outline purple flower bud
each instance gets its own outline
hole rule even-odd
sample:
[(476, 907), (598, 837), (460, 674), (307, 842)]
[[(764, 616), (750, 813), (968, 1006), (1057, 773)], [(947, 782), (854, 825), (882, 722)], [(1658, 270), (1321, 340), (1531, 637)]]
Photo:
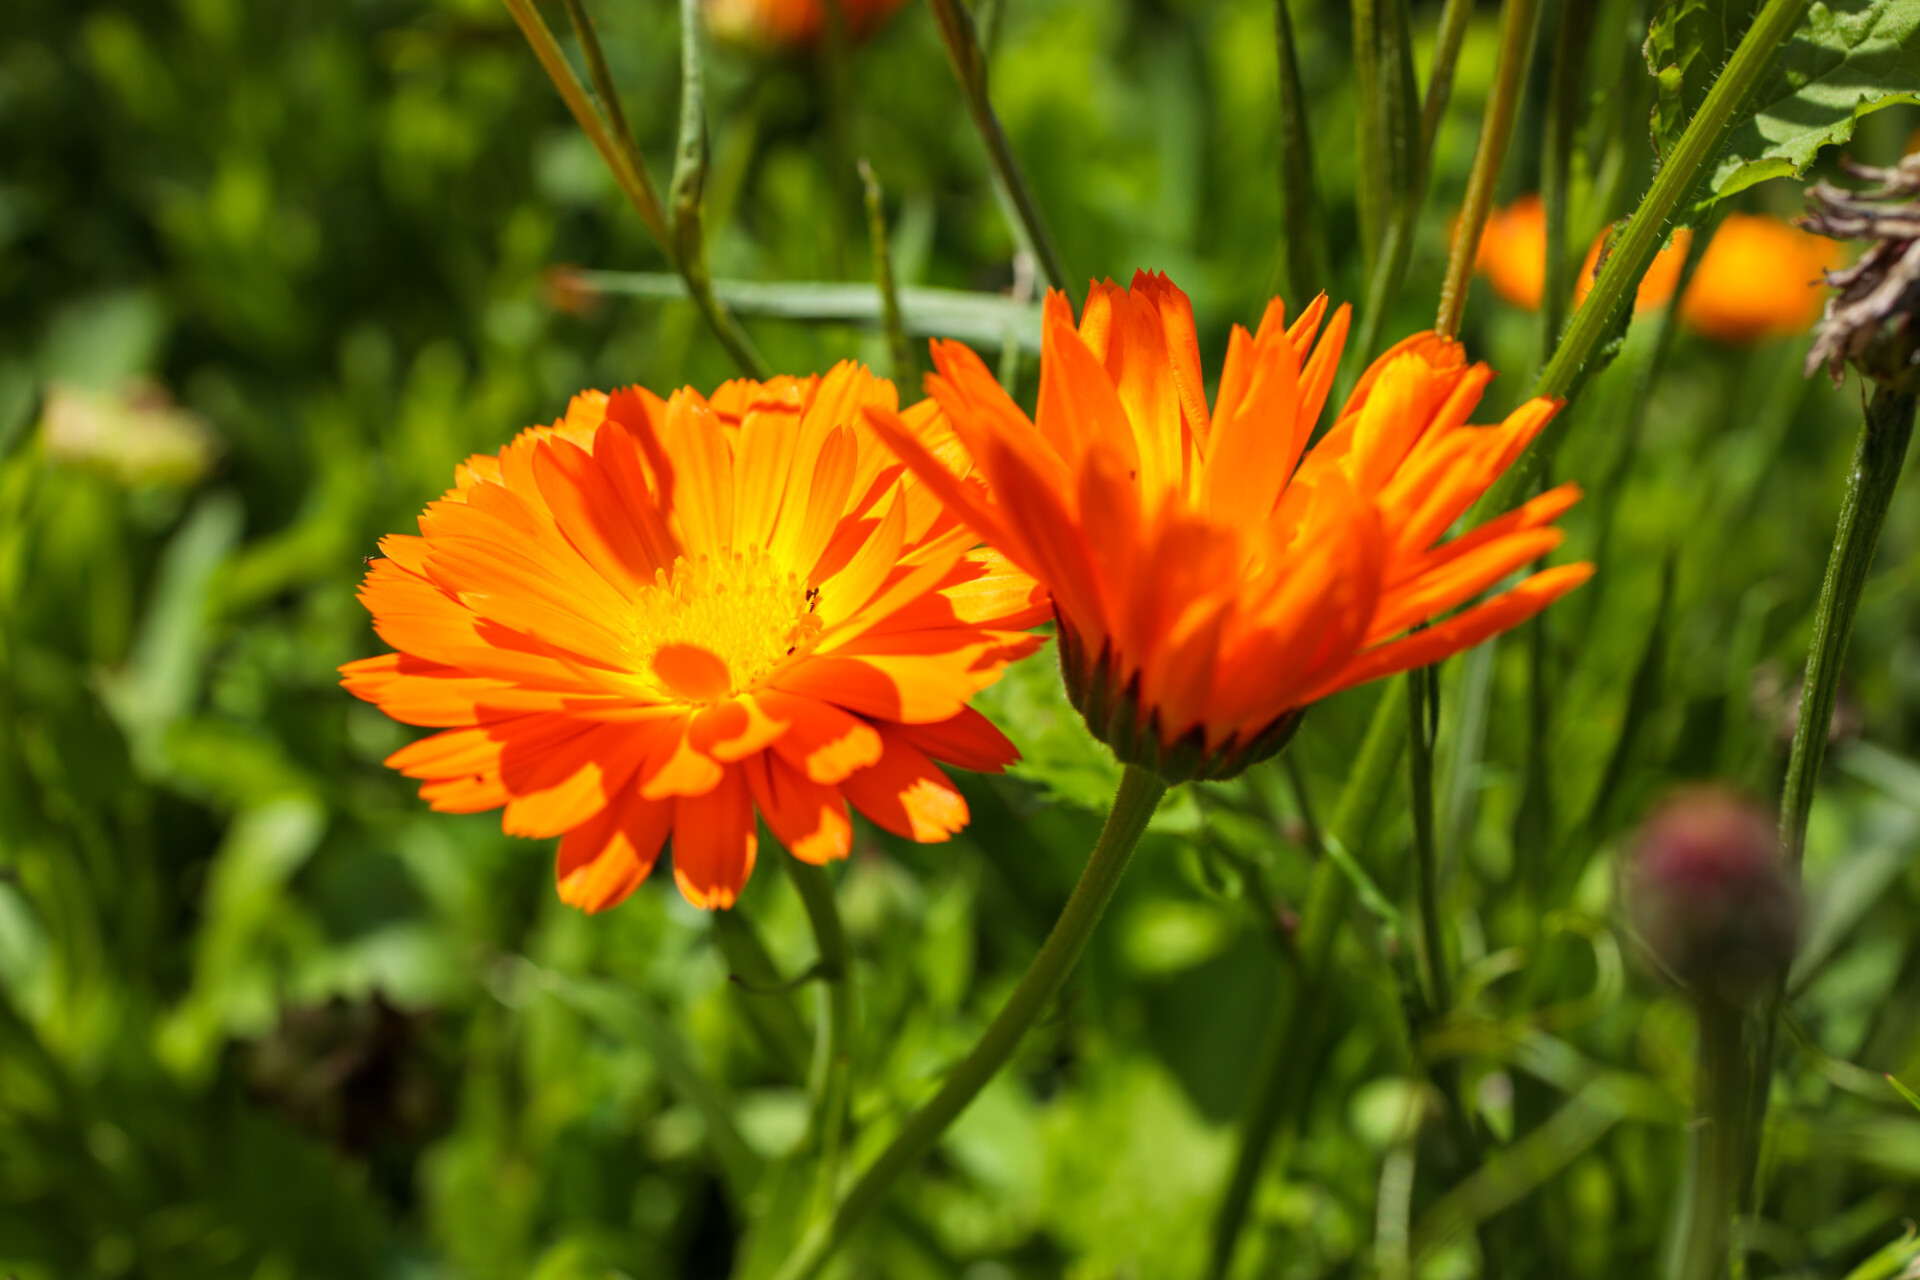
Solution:
[(1623, 870), (1623, 891), (1635, 928), (1665, 969), (1698, 996), (1737, 1006), (1759, 997), (1788, 971), (1799, 935), (1801, 900), (1797, 879), (1782, 860), (1775, 824), (1768, 813), (1730, 790), (1702, 786), (1673, 794), (1647, 818)]

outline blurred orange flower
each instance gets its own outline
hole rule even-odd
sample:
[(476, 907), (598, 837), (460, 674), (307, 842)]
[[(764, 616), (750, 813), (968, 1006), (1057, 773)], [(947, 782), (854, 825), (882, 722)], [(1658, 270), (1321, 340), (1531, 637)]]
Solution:
[(1842, 266), (1843, 246), (1837, 241), (1809, 233), (1772, 217), (1732, 214), (1725, 218), (1707, 246), (1680, 305), (1681, 320), (1702, 334), (1726, 342), (1746, 342), (1804, 332), (1821, 316), (1827, 295), (1824, 272)]
[(1485, 365), (1469, 365), (1459, 344), (1428, 333), (1404, 341), (1373, 364), (1322, 441), (1305, 449), (1334, 378), (1349, 319), (1343, 306), (1315, 344), (1327, 303), (1322, 296), (1289, 328), (1276, 298), (1254, 335), (1236, 326), (1209, 412), (1189, 299), (1161, 275), (1136, 274), (1130, 289), (1097, 284), (1077, 328), (1064, 294), (1050, 293), (1045, 306), (1038, 422), (1027, 419), (968, 348), (937, 342), (930, 389), (978, 466), (977, 477), (953, 469), (904, 418), (880, 408), (868, 414), (903, 461), (988, 541), (1050, 589), (1068, 691), (1094, 731), (1122, 758), (1171, 780), (1228, 776), (1280, 749), (1308, 703), (1365, 681), (1436, 661), (1520, 623), (1591, 575), (1585, 563), (1549, 569), (1486, 602), (1436, 622), (1560, 543), (1552, 521), (1579, 497), (1569, 484), (1448, 543), (1439, 540), (1557, 411), (1557, 402), (1533, 399), (1496, 428), (1463, 425), (1492, 375)]
[[(816, 44), (826, 31), (827, 0), (702, 0), (702, 10), (708, 30), (718, 39), (732, 44), (769, 49), (804, 48)], [(878, 34), (905, 0), (840, 0), (841, 13), (849, 39), (857, 42)]]
[[(1841, 245), (1768, 216), (1728, 214), (1706, 248), (1681, 305), (1680, 318), (1689, 328), (1719, 341), (1738, 343), (1803, 332), (1819, 317), (1824, 301), (1823, 272), (1841, 265)], [(1524, 309), (1537, 310), (1543, 296), (1545, 248), (1544, 213), (1539, 196), (1527, 195), (1490, 216), (1475, 265), (1503, 299)], [(1655, 257), (1635, 292), (1635, 313), (1665, 306), (1673, 297), (1691, 242), (1692, 231), (1681, 227)], [(1575, 281), (1574, 307), (1583, 304), (1595, 280), (1606, 232), (1592, 243)]]
[(899, 414), (893, 385), (845, 363), (820, 378), (726, 383), (709, 400), (686, 388), (664, 401), (642, 389), (578, 395), (561, 422), (523, 432), (497, 455), (475, 455), (457, 470), (457, 484), (420, 516), (420, 536), (387, 536), (360, 592), (380, 635), (398, 651), (343, 666), (345, 687), (405, 723), (445, 729), (396, 752), (386, 763), (423, 782), (421, 795), (442, 812), (503, 810), (503, 830), (524, 837), (558, 837), (559, 896), (592, 912), (620, 902), (646, 877), (671, 834), (675, 882), (695, 906), (731, 906), (756, 861), (756, 811), (795, 856), (817, 864), (849, 853), (848, 801), (882, 828), (919, 841), (944, 841), (968, 821), (967, 806), (934, 760), (995, 772), (1017, 756), (1009, 742), (965, 701), (1043, 639), (1024, 630), (1047, 616), (1037, 586), (978, 541), (883, 449), (860, 411), (876, 407), (925, 451), (966, 475), (966, 455), (930, 401)]
[[(1681, 227), (1673, 233), (1665, 245), (1658, 250), (1636, 289), (1634, 307), (1636, 315), (1665, 306), (1670, 301), (1677, 286), (1691, 245), (1692, 230)], [(1600, 256), (1607, 237), (1605, 229), (1593, 242), (1575, 278), (1574, 309), (1583, 305), (1594, 284), (1600, 265)]]
[(1526, 310), (1539, 310), (1544, 293), (1546, 247), (1544, 206), (1538, 194), (1527, 194), (1490, 214), (1477, 251), (1475, 266), (1502, 299)]

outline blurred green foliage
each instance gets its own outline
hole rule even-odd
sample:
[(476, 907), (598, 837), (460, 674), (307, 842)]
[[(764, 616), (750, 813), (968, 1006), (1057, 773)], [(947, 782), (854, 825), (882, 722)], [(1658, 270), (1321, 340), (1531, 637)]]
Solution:
[[(708, 1277), (763, 1274), (775, 1248), (745, 1224), (794, 1202), (815, 991), (755, 994), (728, 979), (739, 942), (659, 882), (593, 921), (556, 902), (544, 847), (502, 837), (492, 816), (434, 816), (379, 762), (409, 734), (337, 690), (335, 666), (378, 647), (353, 595), (363, 557), (449, 483), (454, 463), (558, 412), (581, 386), (714, 384), (732, 371), (688, 307), (556, 291), (551, 266), (665, 267), (492, 0), (13, 0), (0, 11), (0, 1073), (0, 1272), (29, 1280), (128, 1277)], [(1462, 1011), (1443, 1035), (1499, 1143), (1483, 1176), (1454, 1185), (1394, 983), (1396, 938), (1360, 913), (1342, 946), (1350, 1025), (1325, 1063), (1307, 1132), (1260, 1184), (1242, 1275), (1477, 1274), (1476, 1226), (1520, 1275), (1616, 1277), (1655, 1270), (1682, 1170), (1691, 1026), (1683, 1005), (1645, 976), (1613, 911), (1612, 855), (1647, 798), (1687, 778), (1773, 787), (1859, 399), (1799, 380), (1796, 342), (1732, 351), (1685, 338), (1641, 417), (1630, 411), (1652, 345), (1642, 324), (1584, 398), (1556, 471), (1590, 490), (1569, 528), (1602, 574), (1547, 618), (1550, 789), (1525, 806), (1527, 646), (1515, 638), (1448, 664), (1439, 739), (1443, 892), (1461, 967)], [(1195, 1273), (1310, 863), (1298, 800), (1274, 765), (1169, 802), (1060, 1007), (841, 1264), (847, 1277), (1178, 1277)], [(1900, 494), (1854, 642), (1845, 724), (1809, 844), (1814, 908), (1770, 1137), (1755, 1266), (1790, 1275), (1894, 1274), (1902, 1218), (1920, 1214), (1920, 1120), (1878, 1073), (1920, 1084), (1920, 497)], [(1272, 12), (1264, 0), (1003, 0), (993, 94), (1072, 271), (1166, 270), (1193, 295), (1210, 364), (1278, 279)], [(862, 984), (855, 1158), (866, 1159), (999, 1006), (1072, 886), (1117, 771), (1063, 705), (1046, 655), (1020, 667), (984, 701), (1029, 756), (1011, 778), (965, 780), (975, 825), (951, 846), (913, 847), (869, 831), (837, 881)], [(831, 167), (818, 67), (719, 51), (712, 62), (714, 272), (747, 280), (864, 279), (865, 222)], [(927, 14), (911, 7), (856, 57), (854, 134), (886, 186), (902, 283), (997, 291), (1014, 283), (1013, 244)], [(1340, 296), (1358, 294), (1346, 10), (1302, 3), (1295, 13)], [(1492, 11), (1471, 27), (1407, 286), (1390, 335), (1426, 325), (1493, 61)], [(678, 76), (672, 5), (611, 0), (594, 7), (643, 148), (664, 173)], [(1595, 59), (1594, 120), (1626, 119), (1628, 180), (1609, 188), (1602, 145), (1575, 157), (1590, 221), (1617, 215), (1651, 164), (1634, 5), (1614, 5)], [(1331, 806), (1376, 695), (1363, 689), (1314, 712), (1291, 753), (1314, 805)], [(1536, 320), (1475, 295), (1468, 343), (1504, 372), (1488, 410), (1517, 399), (1541, 350)], [(802, 372), (851, 354), (885, 366), (879, 336), (841, 326), (762, 322), (754, 336), (777, 367)], [(741, 905), (786, 975), (813, 959), (799, 900), (769, 859)], [(1408, 825), (1397, 790), (1365, 860), (1388, 903), (1409, 901)], [(42, 413), (56, 387), (88, 392), (110, 428), (78, 446)], [(1539, 61), (1505, 190), (1531, 189), (1543, 84)], [(1862, 154), (1892, 155), (1914, 116), (1898, 107), (1861, 123)]]

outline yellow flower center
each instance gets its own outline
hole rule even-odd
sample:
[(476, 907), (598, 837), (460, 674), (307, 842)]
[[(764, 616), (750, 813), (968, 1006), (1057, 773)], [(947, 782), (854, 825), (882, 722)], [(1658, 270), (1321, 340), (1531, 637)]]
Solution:
[(670, 572), (656, 569), (655, 582), (644, 590), (633, 625), (640, 670), (651, 674), (671, 697), (708, 703), (755, 687), (779, 666), (812, 651), (824, 626), (814, 611), (815, 593), (799, 575), (777, 564), (757, 546), (718, 557), (676, 558)]

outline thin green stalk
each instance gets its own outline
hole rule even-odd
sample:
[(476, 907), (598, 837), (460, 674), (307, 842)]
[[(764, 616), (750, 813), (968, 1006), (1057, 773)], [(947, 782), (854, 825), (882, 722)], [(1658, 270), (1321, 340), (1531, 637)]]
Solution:
[(1494, 78), (1443, 283), (1435, 329), (1450, 337), (1458, 332), (1465, 305), (1472, 271), (1485, 225), (1491, 213), (1493, 194), (1511, 138), (1532, 47), (1540, 0), (1505, 0), (1502, 8), (1500, 49)]
[(1283, 221), (1283, 245), (1287, 295), (1301, 305), (1315, 294), (1328, 275), (1319, 196), (1312, 156), (1311, 133), (1287, 0), (1274, 0), (1275, 32), (1279, 87), (1279, 167)]
[[(1534, 389), (1538, 397), (1567, 397), (1593, 349), (1614, 326), (1616, 308), (1625, 305), (1656, 253), (1674, 210), (1693, 188), (1705, 163), (1721, 151), (1735, 113), (1803, 17), (1809, 0), (1767, 0), (1678, 142), (1662, 164), (1647, 193), (1621, 233), (1591, 292), (1573, 317)], [(1562, 412), (1481, 501), (1475, 513), (1484, 517), (1510, 509), (1528, 492), (1567, 428), (1569, 417)]]
[(1129, 766), (1123, 775), (1113, 806), (1080, 880), (1047, 939), (1006, 1004), (966, 1058), (952, 1071), (933, 1098), (918, 1110), (836, 1206), (831, 1216), (815, 1223), (780, 1270), (775, 1280), (803, 1280), (816, 1274), (857, 1225), (883, 1201), (900, 1175), (919, 1160), (1007, 1062), (1020, 1041), (1052, 1000), (1079, 957), (1105, 909), (1147, 824), (1166, 790), (1166, 784), (1151, 773)]
[(817, 1037), (814, 1076), (814, 1147), (818, 1154), (815, 1211), (825, 1207), (836, 1188), (850, 1096), (854, 1039), (857, 1013), (850, 952), (831, 883), (824, 868), (790, 857), (783, 859), (804, 907), (815, 938), (823, 997), (821, 1034)]
[(1008, 198), (1050, 285), (1066, 292), (1078, 304), (1079, 294), (1069, 283), (1069, 277), (1051, 235), (993, 108), (988, 93), (988, 66), (970, 12), (960, 0), (929, 0), (946, 51), (975, 125), (987, 148), (989, 163)]
[(1797, 869), (1802, 858), (1809, 812), (1825, 751), (1843, 663), (1865, 584), (1905, 458), (1915, 419), (1916, 393), (1880, 384), (1868, 405), (1815, 614), (1800, 705), (1780, 807), (1780, 828), (1783, 851)]
[[(1302, 914), (1295, 979), (1276, 1004), (1259, 1060), (1252, 1099), (1242, 1119), (1236, 1163), (1216, 1214), (1207, 1277), (1220, 1280), (1228, 1274), (1265, 1159), (1276, 1137), (1300, 1119), (1318, 1061), (1319, 1031), (1328, 1014), (1332, 949), (1352, 898), (1351, 882), (1332, 856), (1316, 863)], [(1375, 816), (1389, 788), (1406, 737), (1407, 687), (1403, 681), (1387, 681), (1326, 835), (1356, 856), (1363, 850)]]
[(589, 77), (612, 138), (618, 145), (636, 171), (644, 172), (644, 162), (621, 103), (594, 25), (584, 6), (583, 0), (564, 0), (566, 10), (588, 68)]
[(1545, 123), (1540, 184), (1546, 243), (1545, 273), (1541, 309), (1542, 361), (1550, 357), (1565, 319), (1573, 290), (1575, 265), (1567, 250), (1572, 156), (1576, 129), (1586, 105), (1585, 86), (1589, 47), (1596, 16), (1596, 0), (1567, 0), (1561, 11), (1555, 37), (1548, 106)]
[(876, 286), (881, 296), (883, 327), (888, 341), (894, 382), (901, 387), (911, 387), (917, 371), (912, 348), (907, 335), (895, 282), (881, 188), (868, 160), (863, 156), (858, 162), (858, 170), (862, 183), (872, 251)]
[[(567, 0), (590, 70), (613, 122), (595, 104), (531, 0), (503, 0), (544, 70), (658, 246), (686, 282), (689, 297), (742, 371), (755, 378), (767, 377), (767, 366), (712, 290), (700, 227), (699, 206), (706, 170), (706, 139), (703, 109), (692, 117), (683, 110), (680, 153), (677, 157), (671, 216), (661, 201), (617, 101), (594, 28), (577, 0)], [(683, 88), (683, 102), (701, 106), (696, 23), (684, 26), (688, 5), (683, 3), (683, 49), (688, 79)]]
[(1437, 668), (1417, 668), (1407, 673), (1409, 766), (1418, 901), (1430, 1007), (1435, 1016), (1443, 1016), (1452, 1006), (1450, 977), (1446, 959), (1439, 906), (1437, 857), (1434, 831), (1432, 714), (1433, 694), (1437, 689)]
[(1474, 7), (1473, 0), (1446, 0), (1439, 22), (1434, 57), (1423, 102), (1421, 121), (1421, 153), (1430, 167), (1432, 153), (1450, 98), (1455, 70)]
[[(615, 133), (593, 103), (532, 0), (503, 0), (553, 84), (663, 253), (673, 259), (666, 215), (648, 172), (621, 145)], [(583, 29), (591, 34), (591, 23)]]
[(1710, 998), (1700, 1002), (1696, 1071), (1696, 1118), (1681, 1208), (1684, 1217), (1675, 1269), (1676, 1280), (1723, 1280), (1728, 1271), (1732, 1220), (1737, 1211), (1736, 1192), (1748, 1124), (1749, 1099), (1754, 1083), (1752, 1061), (1744, 1034), (1744, 1016), (1739, 1009)]
[[(1841, 672), (1864, 587), (1906, 455), (1915, 422), (1916, 392), (1879, 383), (1867, 408), (1817, 605), (1797, 721), (1780, 806), (1780, 838), (1783, 851), (1797, 876), (1803, 856), (1808, 818), (1825, 752)], [(1747, 1121), (1756, 1133), (1763, 1127), (1770, 1094), (1775, 1037), (1786, 994), (1783, 980), (1768, 993), (1761, 1014), (1756, 1057), (1758, 1078)], [(1736, 1198), (1743, 1207), (1753, 1201), (1760, 1143), (1751, 1143), (1737, 1175)]]
[(763, 380), (771, 375), (769, 367), (727, 309), (714, 295), (707, 257), (704, 223), (704, 197), (710, 157), (705, 111), (698, 0), (681, 0), (682, 72), (682, 100), (678, 143), (668, 200), (675, 259), (688, 285), (689, 295), (724, 348), (747, 376)]

